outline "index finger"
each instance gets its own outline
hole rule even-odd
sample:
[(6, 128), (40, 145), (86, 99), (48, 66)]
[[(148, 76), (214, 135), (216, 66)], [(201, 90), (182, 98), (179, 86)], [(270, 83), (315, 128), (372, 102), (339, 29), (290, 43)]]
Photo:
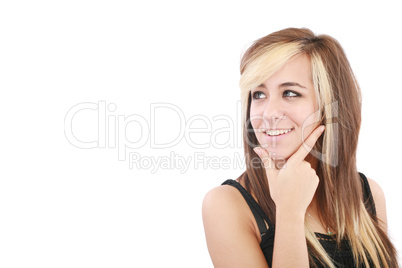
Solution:
[(322, 125), (317, 127), (301, 145), (297, 151), (290, 157), (288, 161), (290, 160), (292, 161), (296, 161), (300, 162), (303, 161), (310, 152), (312, 149), (314, 145), (325, 129), (325, 125)]

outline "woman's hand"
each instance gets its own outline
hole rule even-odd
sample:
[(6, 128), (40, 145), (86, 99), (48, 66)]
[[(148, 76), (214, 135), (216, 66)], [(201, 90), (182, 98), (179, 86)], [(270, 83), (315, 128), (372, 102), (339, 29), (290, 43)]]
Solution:
[[(310, 163), (304, 160), (324, 130), (326, 126), (320, 126), (315, 129), (294, 154), (290, 156), (283, 168), (278, 169), (275, 163), (275, 159), (272, 159), (269, 152), (261, 147), (254, 148), (254, 150), (263, 162), (268, 180), (271, 197), (279, 210), (304, 214), (312, 200), (319, 183), (319, 179), (315, 171), (311, 166)], [(309, 147), (308, 151), (305, 145)]]

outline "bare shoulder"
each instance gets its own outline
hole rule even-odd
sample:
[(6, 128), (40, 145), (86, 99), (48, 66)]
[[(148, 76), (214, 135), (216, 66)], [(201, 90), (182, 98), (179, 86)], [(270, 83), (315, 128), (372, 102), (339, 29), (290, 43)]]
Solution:
[(367, 179), (369, 183), (370, 189), (372, 193), (375, 202), (377, 205), (377, 202), (385, 202), (385, 195), (381, 187), (377, 182), (370, 178), (367, 178)]
[(387, 221), (386, 206), (385, 195), (382, 189), (378, 183), (372, 179), (368, 178), (369, 185), (372, 193), (375, 205), (376, 206), (377, 216), (385, 232), (386, 230), (387, 232)]
[(240, 192), (235, 187), (228, 185), (221, 185), (210, 190), (204, 197), (202, 208), (202, 213), (204, 224), (204, 228), (207, 230), (210, 226), (208, 225), (212, 223), (213, 229), (218, 230), (220, 223), (224, 223), (226, 232), (229, 232), (230, 228), (238, 226), (239, 227), (248, 228), (252, 226), (247, 216), (247, 207), (245, 207), (245, 202)]
[(218, 212), (226, 211), (239, 212), (238, 205), (242, 202), (242, 197), (239, 191), (235, 187), (228, 185), (223, 185), (216, 187), (209, 191), (205, 196), (203, 202), (203, 213), (210, 213), (214, 211), (220, 211)]
[(228, 199), (231, 199), (232, 201), (237, 199), (236, 193), (237, 189), (229, 185), (221, 185), (210, 190), (205, 196), (203, 204), (207, 206), (210, 202), (214, 202), (216, 199), (220, 199), (220, 201)]
[(212, 189), (205, 195), (202, 207), (202, 214), (206, 239), (209, 253), (215, 268), (216, 267), (267, 267), (265, 258), (261, 250), (252, 220), (251, 221), (252, 214), (247, 204), (239, 191), (235, 187), (227, 185), (223, 185)]

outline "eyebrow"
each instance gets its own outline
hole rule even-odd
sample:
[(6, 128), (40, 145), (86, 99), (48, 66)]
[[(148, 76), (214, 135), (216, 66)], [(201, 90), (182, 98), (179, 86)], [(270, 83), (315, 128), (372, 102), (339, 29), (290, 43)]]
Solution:
[[(285, 82), (281, 84), (280, 83), (279, 87), (286, 87), (295, 86), (306, 89), (306, 87), (305, 87), (300, 84), (296, 82)], [(257, 87), (261, 87), (266, 88), (264, 84), (262, 84)]]
[(296, 82), (286, 82), (281, 84), (280, 83), (280, 87), (296, 86), (302, 88), (306, 89), (307, 88), (303, 86)]

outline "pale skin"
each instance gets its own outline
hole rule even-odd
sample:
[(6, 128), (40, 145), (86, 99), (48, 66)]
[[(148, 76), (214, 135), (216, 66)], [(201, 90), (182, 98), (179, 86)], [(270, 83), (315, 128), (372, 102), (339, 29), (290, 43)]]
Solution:
[[(306, 211), (315, 218), (319, 219), (315, 198), (315, 192), (319, 182), (315, 169), (317, 163), (302, 142), (311, 148), (322, 134), (321, 126), (313, 124), (306, 127), (302, 124), (317, 109), (311, 77), (310, 63), (308, 57), (300, 56), (287, 64), (259, 87), (251, 92), (259, 98), (253, 99), (249, 115), (267, 119), (251, 121), (261, 147), (256, 152), (262, 160), (266, 169), (271, 196), (276, 205), (276, 226), (272, 267), (309, 267), (306, 241), (304, 233), (304, 222), (308, 221), (315, 233), (326, 233), (326, 227), (306, 216)], [(243, 197), (237, 189), (231, 186), (223, 185), (213, 189), (206, 194), (203, 203), (202, 213), (208, 249), (215, 268), (249, 267), (266, 268), (268, 265), (260, 248), (261, 237), (255, 218)], [(378, 184), (372, 180), (368, 179), (376, 207), (377, 215), (385, 232), (387, 231), (387, 219), (384, 193)], [(269, 129), (292, 129), (283, 140), (276, 140), (266, 136), (260, 129), (267, 129), (267, 124)], [(286, 159), (286, 168), (278, 168), (274, 161), (279, 158)]]

